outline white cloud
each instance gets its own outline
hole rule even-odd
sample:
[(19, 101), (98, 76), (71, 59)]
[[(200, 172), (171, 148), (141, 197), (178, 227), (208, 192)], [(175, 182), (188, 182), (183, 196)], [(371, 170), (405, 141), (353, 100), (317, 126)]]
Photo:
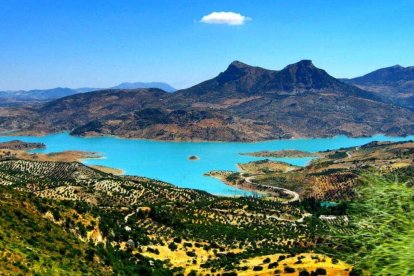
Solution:
[(247, 21), (252, 19), (250, 18), (242, 15), (238, 13), (230, 12), (213, 12), (207, 15), (206, 15), (201, 18), (200, 22), (210, 24), (218, 24), (237, 25), (242, 25)]

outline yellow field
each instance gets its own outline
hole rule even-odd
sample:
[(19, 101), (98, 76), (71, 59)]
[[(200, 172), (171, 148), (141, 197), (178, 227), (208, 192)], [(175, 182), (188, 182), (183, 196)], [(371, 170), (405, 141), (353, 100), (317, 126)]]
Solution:
[[(341, 261), (334, 261), (330, 258), (324, 255), (309, 253), (304, 253), (293, 256), (285, 254), (278, 254), (261, 256), (242, 260), (237, 270), (237, 275), (242, 275), (246, 276), (255, 275), (265, 276), (270, 275), (298, 275), (301, 271), (305, 270), (309, 272), (316, 271), (318, 268), (326, 270), (327, 275), (340, 276), (347, 276), (351, 270), (351, 266)], [(155, 245), (147, 246), (141, 254), (148, 257), (160, 260), (167, 261), (173, 267), (178, 267), (183, 268), (186, 274), (192, 271), (196, 271), (198, 275), (204, 275), (214, 273), (222, 273), (227, 271), (222, 270), (212, 271), (203, 267), (199, 266), (208, 260), (214, 259), (216, 255), (211, 248), (209, 251), (202, 248), (206, 243), (199, 242), (200, 247), (195, 247), (195, 242), (183, 240), (178, 245), (177, 249), (173, 251), (167, 247), (173, 240), (164, 241), (164, 245)], [(237, 254), (243, 251), (239, 249), (229, 249), (226, 253), (232, 252)], [(185, 243), (190, 243), (193, 245), (189, 247), (184, 246)], [(187, 255), (187, 252), (193, 252), (192, 256)], [(294, 272), (290, 272), (293, 268)], [(155, 249), (158, 252), (154, 253)]]

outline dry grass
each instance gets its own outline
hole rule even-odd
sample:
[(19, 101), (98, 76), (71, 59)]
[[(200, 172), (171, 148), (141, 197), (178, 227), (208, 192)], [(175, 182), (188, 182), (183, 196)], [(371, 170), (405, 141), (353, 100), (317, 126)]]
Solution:
[(97, 170), (102, 171), (102, 172), (111, 174), (116, 175), (123, 175), (126, 173), (123, 170), (100, 165), (92, 165), (89, 167), (91, 167)]

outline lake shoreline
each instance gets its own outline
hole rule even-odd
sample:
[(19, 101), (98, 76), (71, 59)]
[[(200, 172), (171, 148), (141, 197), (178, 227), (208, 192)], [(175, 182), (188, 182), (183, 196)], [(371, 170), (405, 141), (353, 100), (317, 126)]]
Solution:
[(186, 140), (165, 140), (153, 139), (134, 137), (129, 137), (113, 135), (85, 135), (87, 136), (72, 135), (69, 131), (51, 132), (47, 132), (33, 133), (33, 131), (6, 130), (5, 132), (0, 132), (0, 136), (21, 137), (43, 137), (53, 135), (63, 134), (67, 134), (72, 137), (89, 139), (98, 138), (109, 138), (130, 140), (147, 141), (154, 142), (177, 143), (238, 143), (251, 144), (267, 142), (278, 141), (293, 141), (297, 140), (320, 139), (327, 139), (339, 137), (343, 137), (355, 139), (360, 139), (374, 137), (379, 136), (383, 136), (393, 138), (403, 138), (408, 137), (414, 135), (414, 133), (401, 136), (395, 135), (389, 135), (385, 133), (375, 133), (371, 135), (352, 136), (339, 134), (341, 135), (313, 136), (309, 137), (303, 136), (293, 136), (289, 138), (282, 138), (278, 139), (276, 138), (260, 140), (249, 141), (233, 140), (204, 140), (200, 139)]
[[(213, 195), (228, 196), (245, 196), (246, 190), (239, 187), (231, 187), (219, 180), (203, 176), (207, 172), (217, 170), (237, 171), (236, 164), (243, 164), (265, 158), (260, 158), (240, 155), (241, 152), (256, 152), (266, 150), (274, 150), (293, 149), (311, 152), (315, 152), (363, 145), (373, 141), (398, 141), (413, 140), (414, 136), (391, 138), (383, 136), (378, 136), (362, 139), (349, 138), (342, 136), (323, 139), (300, 139), (280, 140), (251, 143), (213, 142), (175, 142), (134, 139), (125, 139), (117, 137), (101, 137), (87, 138), (71, 136), (67, 132), (41, 137), (23, 137), (19, 136), (18, 139), (28, 142), (40, 142), (46, 144), (47, 148), (36, 152), (46, 154), (55, 152), (74, 151), (101, 153), (92, 155), (84, 154), (72, 161), (80, 162), (91, 167), (95, 165), (118, 169), (129, 175), (142, 176), (170, 183), (178, 187), (192, 189), (203, 190)], [(276, 159), (268, 158), (273, 161), (280, 161), (296, 166), (303, 167), (309, 162), (310, 158), (282, 158)], [(0, 142), (13, 140), (18, 137), (8, 136), (0, 136)], [(196, 161), (189, 161), (188, 156), (196, 156), (200, 158)]]

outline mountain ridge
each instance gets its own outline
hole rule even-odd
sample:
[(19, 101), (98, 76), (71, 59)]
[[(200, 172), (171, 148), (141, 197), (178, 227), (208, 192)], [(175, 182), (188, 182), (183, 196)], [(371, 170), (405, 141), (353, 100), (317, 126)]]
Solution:
[[(9, 91), (0, 91), (0, 99), (5, 102), (14, 103), (21, 103), (42, 102), (49, 101), (77, 94), (91, 92), (93, 91), (106, 90), (102, 88), (95, 88), (87, 87), (79, 88), (55, 87), (57, 88), (44, 89), (40, 89)], [(121, 89), (123, 90), (127, 89), (150, 88), (158, 88), (171, 93), (177, 90), (165, 82), (125, 82), (106, 89)]]
[(331, 76), (324, 70), (318, 68), (313, 64), (311, 60), (302, 60), (298, 62), (288, 65), (279, 71), (266, 69), (246, 64), (239, 61), (233, 61), (225, 70), (215, 77), (186, 89), (178, 90), (179, 94), (180, 92), (187, 96), (192, 93), (204, 93), (212, 92), (219, 95), (225, 92), (229, 93), (262, 94), (267, 93), (296, 94), (304, 91), (328, 89), (339, 92), (347, 90), (347, 92), (371, 99), (380, 100), (382, 99), (376, 95), (348, 85), (337, 79)]
[(387, 97), (391, 102), (414, 110), (414, 66), (405, 67), (398, 65), (388, 67), (382, 68), (369, 73), (362, 76), (350, 79), (342, 79), (342, 81), (360, 88), (374, 93), (382, 97)]
[(176, 91), (176, 89), (170, 85), (166, 83), (162, 82), (124, 82), (120, 84), (112, 87), (109, 89), (131, 89), (150, 88), (158, 88), (171, 93)]
[(158, 89), (104, 90), (74, 95), (52, 101), (34, 108), (5, 109), (7, 116), (0, 116), (0, 130), (16, 130), (26, 134), (43, 134), (63, 131), (82, 136), (113, 135), (131, 138), (186, 141), (252, 141), (298, 137), (326, 137), (338, 135), (359, 136), (368, 136), (380, 133), (391, 135), (406, 135), (414, 133), (414, 112), (389, 102), (376, 94), (345, 83), (329, 75), (325, 70), (317, 68), (310, 60), (304, 60), (289, 65), (278, 71), (256, 67), (237, 61), (232, 62), (226, 69), (215, 77), (189, 88), (170, 93)]
[(401, 81), (414, 80), (414, 66), (410, 66), (404, 67), (400, 65), (395, 65), (375, 70), (362, 76), (354, 78), (348, 79), (343, 79), (346, 81), (357, 84), (366, 84), (370, 83), (374, 84), (383, 83), (397, 82)]

